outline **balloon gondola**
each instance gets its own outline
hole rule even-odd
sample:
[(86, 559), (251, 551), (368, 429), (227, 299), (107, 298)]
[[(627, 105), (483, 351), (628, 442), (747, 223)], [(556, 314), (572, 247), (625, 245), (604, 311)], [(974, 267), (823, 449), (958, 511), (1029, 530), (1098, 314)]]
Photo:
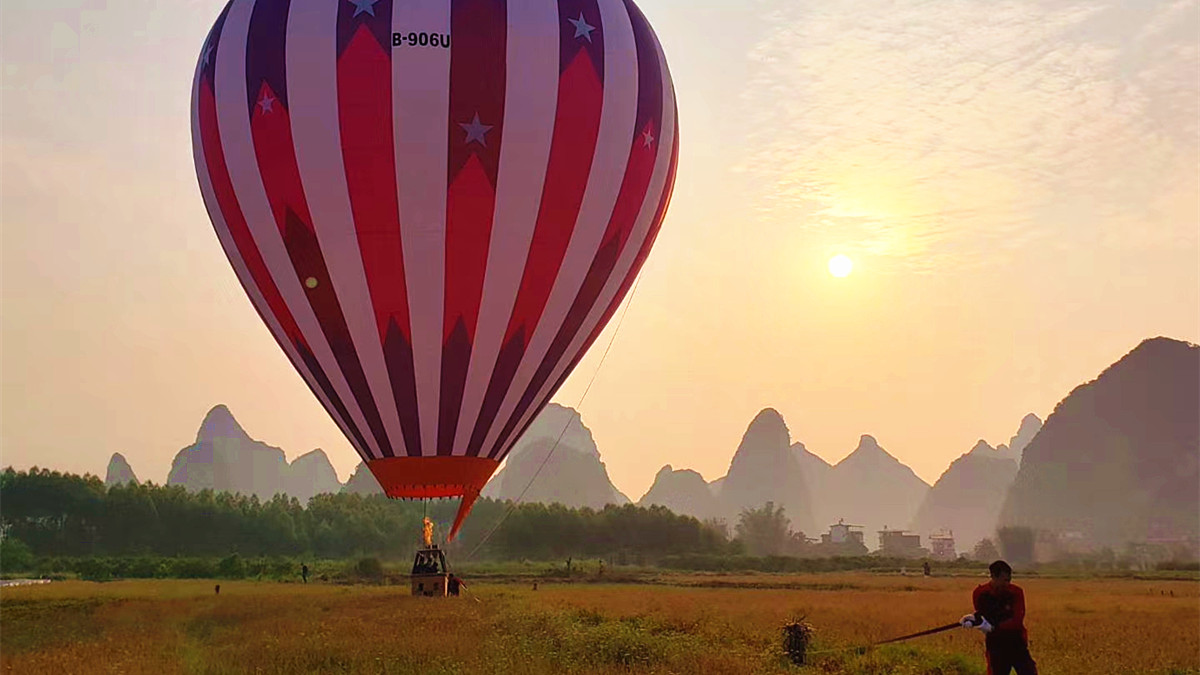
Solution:
[(285, 354), (391, 498), (463, 498), (448, 537), (452, 539), (490, 476), (602, 330), (627, 292), (655, 241), (672, 191), (678, 148), (675, 96), (663, 51), (644, 16), (630, 0), (231, 0), (221, 11), (201, 48), (192, 89), (191, 122), (195, 165), (203, 200), (223, 250), (250, 300)]
[(432, 541), (433, 523), (426, 517), (423, 524), (423, 540), (424, 546), (416, 551), (410, 577), (412, 595), (434, 597), (457, 596), (463, 584), (462, 580), (450, 572), (446, 559), (445, 552)]

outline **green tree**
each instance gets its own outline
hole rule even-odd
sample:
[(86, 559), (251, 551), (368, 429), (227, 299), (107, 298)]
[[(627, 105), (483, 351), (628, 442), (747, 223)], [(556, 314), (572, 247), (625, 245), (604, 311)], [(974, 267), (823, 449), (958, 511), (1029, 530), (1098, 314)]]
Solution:
[[(444, 536), (458, 509), (458, 500), (440, 500), (424, 503), (388, 499), (381, 495), (319, 494), (304, 504), (280, 494), (263, 502), (256, 497), (205, 490), (193, 492), (182, 487), (128, 484), (107, 489), (98, 478), (37, 469), (19, 472), (9, 468), (0, 473), (0, 534), (21, 541), (34, 557), (110, 555), (119, 558), (87, 567), (92, 576), (202, 575), (219, 572), (216, 560), (237, 554), (240, 560), (317, 555), (324, 558), (379, 557), (386, 559), (409, 558), (419, 545), (424, 515), (436, 523), (436, 538), (453, 555), (474, 551), (488, 533), (495, 530), (476, 558), (557, 559), (568, 557), (618, 557), (639, 563), (679, 554), (736, 554), (743, 551), (742, 543), (730, 543), (725, 530), (659, 507), (607, 506), (601, 510), (568, 508), (560, 504), (519, 504), (479, 499), (455, 542), (445, 542)], [(155, 555), (171, 557), (169, 563), (154, 562)], [(12, 567), (20, 554), (15, 553), (4, 564)], [(61, 562), (65, 569), (76, 569), (76, 562)], [(262, 566), (253, 562), (251, 575)]]
[(759, 556), (770, 555), (781, 555), (788, 541), (790, 521), (785, 517), (783, 506), (776, 508), (770, 500), (762, 508), (742, 510), (736, 528), (737, 538), (743, 541), (748, 553)]
[(105, 486), (95, 475), (77, 476), (35, 467), (26, 472), (15, 472), (10, 467), (0, 474), (0, 492), (3, 496), (3, 509), (0, 513), (0, 525), (4, 532), (20, 539), (37, 553), (63, 555), (87, 555), (95, 552), (101, 522)]
[(0, 539), (0, 572), (28, 570), (33, 565), (34, 559), (32, 551), (23, 541), (10, 536)]
[(246, 566), (241, 558), (238, 554), (235, 553), (222, 559), (219, 563), (217, 569), (218, 575), (224, 578), (239, 579), (246, 576)]
[(984, 538), (977, 543), (974, 547), (971, 556), (973, 560), (990, 563), (1001, 557), (992, 539), (988, 538)]
[(143, 552), (153, 550), (160, 535), (160, 525), (157, 508), (153, 498), (153, 488), (132, 483), (111, 487), (105, 496), (103, 526), (101, 537), (102, 548), (109, 553)]

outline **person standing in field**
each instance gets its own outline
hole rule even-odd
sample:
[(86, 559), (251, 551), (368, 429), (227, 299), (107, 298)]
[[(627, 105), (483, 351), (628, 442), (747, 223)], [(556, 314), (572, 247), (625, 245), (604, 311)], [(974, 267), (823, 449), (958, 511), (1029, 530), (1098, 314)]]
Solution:
[(309, 570), (306, 564), (302, 564), (302, 568), (301, 570), (303, 583), (307, 584), (307, 581)]
[(990, 580), (974, 589), (972, 598), (975, 612), (962, 617), (961, 626), (968, 628), (975, 627), (985, 634), (985, 651), (988, 675), (1007, 675), (1015, 669), (1017, 675), (1037, 675), (1037, 669), (1028, 647), (1028, 635), (1023, 623), (1025, 612), (1025, 601), (1023, 589), (1012, 583), (1012, 567), (1003, 560), (997, 560), (989, 566)]

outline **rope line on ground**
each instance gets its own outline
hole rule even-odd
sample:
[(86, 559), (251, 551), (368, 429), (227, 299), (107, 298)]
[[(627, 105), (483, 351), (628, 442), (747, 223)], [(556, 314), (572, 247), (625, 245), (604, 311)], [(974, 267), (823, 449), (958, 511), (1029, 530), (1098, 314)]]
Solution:
[(955, 622), (934, 628), (887, 640), (875, 642), (865, 645), (826, 649), (806, 652), (809, 655), (854, 651), (865, 651), (874, 647), (903, 641), (923, 636), (942, 632), (962, 626), (959, 622)]

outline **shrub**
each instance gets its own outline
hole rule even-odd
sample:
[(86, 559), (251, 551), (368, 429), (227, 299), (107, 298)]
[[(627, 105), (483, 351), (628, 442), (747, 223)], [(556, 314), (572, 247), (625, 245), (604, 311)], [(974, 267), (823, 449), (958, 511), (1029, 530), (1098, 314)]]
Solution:
[(110, 560), (100, 558), (83, 558), (78, 561), (75, 566), (75, 570), (81, 579), (89, 581), (108, 581), (112, 579), (113, 566)]
[(34, 566), (41, 572), (46, 573), (60, 573), (72, 571), (72, 566), (68, 564), (68, 561), (60, 557), (52, 557), (44, 556), (37, 559)]
[(234, 553), (222, 559), (217, 566), (217, 572), (220, 577), (232, 579), (239, 579), (246, 576), (246, 566), (238, 554)]
[(6, 537), (0, 541), (0, 571), (28, 570), (33, 564), (35, 558), (30, 548), (22, 541), (13, 537)]
[(354, 564), (353, 571), (354, 575), (361, 578), (378, 580), (383, 578), (384, 574), (383, 566), (377, 558), (371, 557), (361, 559)]
[(150, 578), (158, 578), (166, 576), (167, 571), (163, 559), (152, 556), (143, 556), (137, 558), (131, 559), (128, 564), (126, 573), (128, 577), (133, 578), (145, 579)]
[(1200, 562), (1196, 561), (1185, 561), (1173, 560), (1169, 561), (1160, 562), (1156, 564), (1156, 569), (1160, 571), (1200, 571)]
[(168, 563), (168, 572), (171, 577), (178, 578), (215, 578), (217, 574), (217, 567), (212, 561), (198, 558), (175, 558)]
[(296, 574), (296, 566), (292, 561), (282, 558), (273, 558), (268, 563), (267, 572), (272, 578), (282, 579), (290, 577)]

